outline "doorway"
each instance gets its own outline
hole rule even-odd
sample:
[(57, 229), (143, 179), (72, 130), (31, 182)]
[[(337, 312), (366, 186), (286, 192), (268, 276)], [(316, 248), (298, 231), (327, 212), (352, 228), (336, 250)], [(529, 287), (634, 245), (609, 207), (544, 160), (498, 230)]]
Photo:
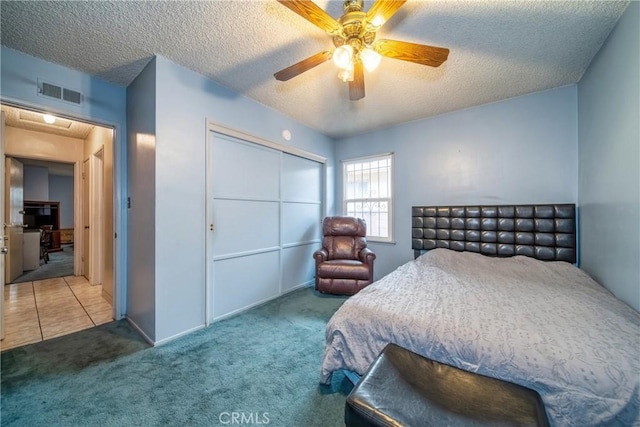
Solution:
[[(114, 316), (114, 225), (114, 184), (113, 129), (66, 118), (58, 118), (59, 127), (48, 127), (33, 120), (43, 121), (44, 113), (3, 105), (2, 110), (7, 116), (5, 131), (6, 157), (23, 161), (31, 167), (63, 165), (69, 169), (72, 188), (71, 204), (66, 212), (71, 214), (71, 222), (51, 224), (55, 236), (47, 249), (50, 260), (57, 260), (59, 255), (70, 255), (72, 271), (68, 274), (16, 283), (8, 282), (4, 288), (5, 309), (15, 303), (22, 308), (22, 318), (10, 318), (17, 310), (4, 310), (5, 338), (2, 343), (2, 350), (67, 334), (113, 320)], [(61, 206), (61, 202), (42, 196), (43, 200), (29, 200), (49, 203), (38, 207), (41, 221)], [(33, 205), (23, 205), (23, 224), (34, 222), (27, 209), (36, 209)], [(45, 265), (43, 254), (39, 251), (39, 270)], [(85, 182), (89, 194), (85, 196)], [(61, 304), (50, 304), (55, 299)], [(85, 238), (85, 225), (89, 232)], [(85, 220), (85, 210), (89, 216)], [(86, 163), (87, 171), (82, 170)]]

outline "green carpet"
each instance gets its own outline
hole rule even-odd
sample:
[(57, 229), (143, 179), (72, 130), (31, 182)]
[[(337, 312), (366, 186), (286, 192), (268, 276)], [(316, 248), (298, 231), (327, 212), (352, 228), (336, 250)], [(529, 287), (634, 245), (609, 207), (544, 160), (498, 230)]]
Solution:
[(71, 276), (74, 274), (74, 250), (72, 245), (62, 245), (62, 251), (51, 252), (49, 255), (49, 262), (45, 264), (43, 260), (40, 260), (40, 266), (36, 269), (24, 272), (21, 276), (17, 277), (12, 283), (20, 283), (58, 277)]
[(231, 318), (213, 324), (209, 327), (155, 348), (148, 346), (125, 321), (115, 322), (63, 337), (3, 352), (1, 356), (1, 393), (0, 422), (2, 426), (176, 426), (198, 425), (207, 426), (242, 424), (301, 427), (305, 426), (343, 426), (344, 403), (351, 384), (341, 375), (335, 375), (331, 387), (319, 385), (320, 366), (324, 345), (325, 323), (346, 298), (320, 295), (310, 288), (304, 288)]

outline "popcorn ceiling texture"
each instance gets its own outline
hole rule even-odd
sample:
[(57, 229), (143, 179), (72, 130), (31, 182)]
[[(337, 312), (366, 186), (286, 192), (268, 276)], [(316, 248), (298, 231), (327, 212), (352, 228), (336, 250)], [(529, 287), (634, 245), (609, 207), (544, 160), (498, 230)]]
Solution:
[[(224, 86), (277, 110), (329, 136), (342, 137), (538, 91), (577, 83), (628, 5), (628, 1), (408, 1), (378, 33), (378, 37), (446, 47), (451, 51), (447, 62), (437, 69), (385, 57), (373, 73), (365, 73), (365, 99), (355, 102), (348, 101), (348, 87), (337, 78), (337, 68), (329, 61), (287, 82), (275, 81), (274, 73), (320, 51), (332, 49), (331, 37), (274, 0), (270, 1), (170, 1), (138, 2), (116, 1), (74, 2), (0, 2), (1, 42), (7, 47), (101, 77), (107, 81), (124, 86), (128, 85), (154, 55), (158, 54), (208, 77)], [(317, 0), (317, 4), (335, 18), (342, 14), (342, 1)], [(373, 3), (365, 0), (365, 11)]]

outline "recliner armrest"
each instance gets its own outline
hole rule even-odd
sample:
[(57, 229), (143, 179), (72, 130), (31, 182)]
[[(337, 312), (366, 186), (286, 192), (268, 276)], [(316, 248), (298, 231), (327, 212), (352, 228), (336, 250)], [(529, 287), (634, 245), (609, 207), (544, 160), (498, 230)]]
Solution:
[(313, 256), (316, 261), (316, 263), (320, 263), (328, 260), (328, 251), (324, 248), (322, 248), (314, 252)]
[(368, 248), (364, 248), (359, 252), (359, 257), (360, 261), (368, 265), (372, 265), (374, 260), (376, 259), (376, 255), (373, 251)]

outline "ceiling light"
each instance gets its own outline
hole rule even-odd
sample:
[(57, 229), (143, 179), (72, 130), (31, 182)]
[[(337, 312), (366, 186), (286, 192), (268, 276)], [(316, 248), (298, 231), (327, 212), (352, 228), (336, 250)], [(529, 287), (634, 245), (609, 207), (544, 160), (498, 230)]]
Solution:
[(376, 69), (379, 64), (381, 60), (381, 55), (376, 52), (372, 49), (367, 47), (368, 48), (363, 49), (360, 54), (360, 58), (365, 68), (370, 72)]
[(349, 82), (354, 80), (354, 68), (353, 63), (350, 67), (343, 69), (338, 73), (338, 77), (344, 82)]
[(43, 114), (43, 120), (48, 124), (54, 124), (56, 120), (56, 117), (52, 115), (48, 114)]
[(333, 61), (337, 67), (343, 70), (353, 67), (353, 48), (349, 45), (343, 45), (335, 49), (333, 56)]
[(377, 15), (377, 16), (373, 18), (370, 22), (370, 23), (373, 27), (377, 29), (381, 27), (385, 22), (384, 17), (380, 15)]

